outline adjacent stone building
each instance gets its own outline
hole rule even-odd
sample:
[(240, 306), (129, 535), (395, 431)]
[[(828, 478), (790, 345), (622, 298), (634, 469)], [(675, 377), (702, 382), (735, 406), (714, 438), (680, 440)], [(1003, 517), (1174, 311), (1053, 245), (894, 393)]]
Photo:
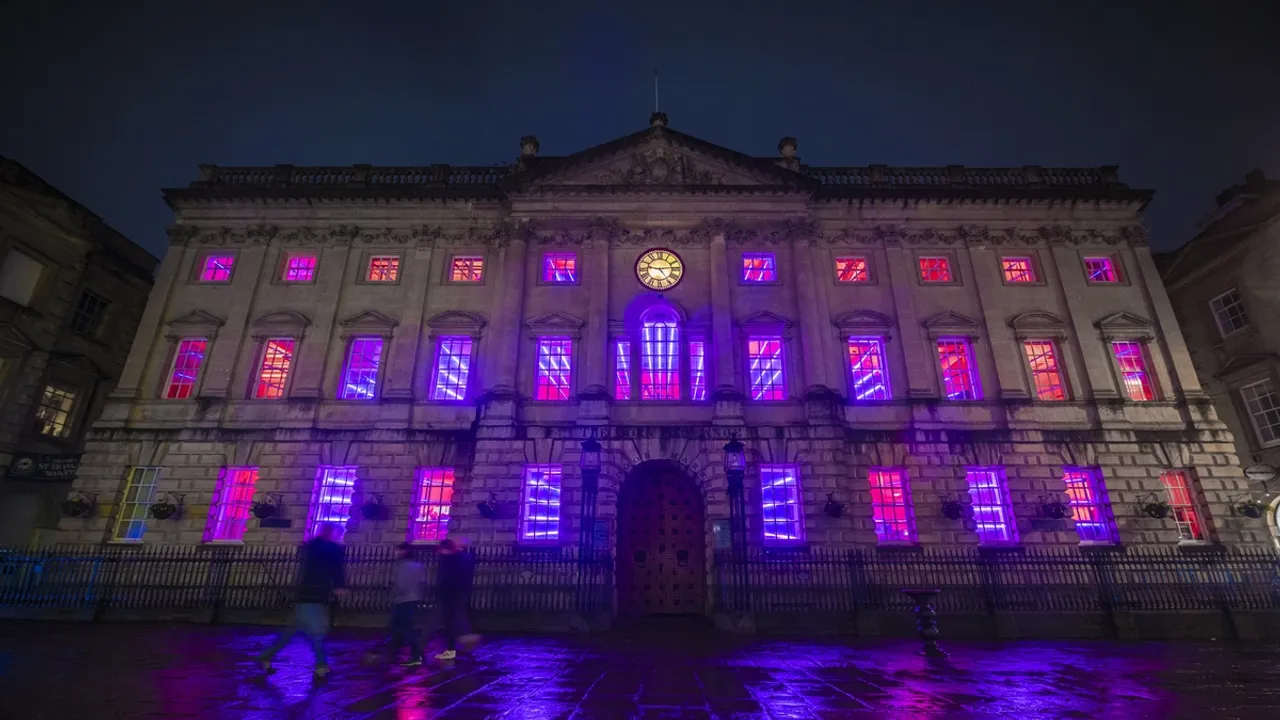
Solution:
[(0, 156), (0, 409), (0, 469), (0, 547), (24, 546), (57, 532), (61, 504), (71, 486), (87, 432), (120, 375), (159, 260), (106, 225), (102, 220), (15, 161)]
[[(1230, 435), (1201, 389), (1140, 224), (1151, 192), (1126, 187), (1113, 168), (820, 167), (801, 164), (794, 138), (782, 139), (777, 158), (751, 157), (677, 132), (657, 113), (646, 130), (573, 154), (548, 158), (528, 136), (514, 165), (493, 167), (202, 167), (198, 181), (165, 193), (176, 214), (171, 246), (121, 380), (94, 432), (77, 488), (100, 498), (97, 517), (62, 521), (65, 541), (296, 543), (323, 520), (346, 523), (348, 543), (434, 542), (450, 532), (483, 543), (553, 546), (579, 543), (582, 441), (596, 437), (604, 448), (595, 538), (616, 551), (620, 608), (658, 598), (673, 608), (704, 602), (709, 558), (729, 537), (724, 445), (735, 437), (746, 445), (746, 531), (750, 543), (774, 547), (1266, 543), (1266, 528), (1234, 518), (1227, 506), (1245, 487)], [(1164, 520), (1138, 514), (1141, 504), (1170, 504)]]

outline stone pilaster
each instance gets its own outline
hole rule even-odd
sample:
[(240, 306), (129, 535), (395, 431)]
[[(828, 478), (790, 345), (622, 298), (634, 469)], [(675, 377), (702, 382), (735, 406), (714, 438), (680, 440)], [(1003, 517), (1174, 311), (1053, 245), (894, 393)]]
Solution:
[(354, 274), (359, 272), (358, 263), (360, 251), (353, 247), (324, 248), (317, 270), (317, 281), (325, 290), (311, 320), (311, 327), (302, 340), (296, 361), (295, 376), (289, 392), (291, 397), (304, 398), (323, 398), (323, 375), (339, 305), (347, 285), (353, 282)]
[(727, 261), (726, 239), (723, 232), (716, 232), (710, 241), (710, 281), (712, 301), (712, 339), (710, 350), (715, 353), (714, 361), (715, 373), (713, 400), (713, 411), (716, 421), (722, 423), (741, 423), (743, 395), (737, 383), (736, 360), (738, 349), (734, 336), (731, 314), (732, 303), (729, 287), (730, 272)]
[(585, 323), (583, 345), (579, 354), (582, 359), (581, 389), (584, 395), (607, 394), (610, 347), (608, 328), (610, 253), (609, 245), (610, 233), (607, 229), (594, 229), (583, 246), (583, 257), (581, 270), (583, 286), (588, 298), (587, 316)]
[(218, 289), (227, 291), (225, 306), (227, 314), (226, 323), (219, 333), (220, 341), (212, 344), (200, 391), (201, 397), (214, 398), (226, 398), (230, 393), (231, 385), (242, 349), (255, 299), (257, 295), (256, 288), (269, 281), (264, 275), (267, 248), (259, 246), (241, 250), (237, 260), (237, 266), (231, 285)]
[(937, 398), (939, 393), (935, 390), (937, 379), (937, 359), (932, 348), (926, 345), (922, 336), (920, 319), (915, 307), (913, 293), (916, 283), (911, 255), (907, 249), (899, 247), (888, 247), (886, 251), (889, 281), (892, 291), (907, 373), (907, 397), (912, 398)]
[(1154, 319), (1163, 342), (1159, 343), (1166, 355), (1166, 364), (1174, 384), (1173, 390), (1184, 399), (1207, 399), (1206, 395), (1193, 366), (1186, 343), (1173, 310), (1172, 305), (1154, 262), (1150, 249), (1144, 246), (1134, 247), (1138, 271), (1134, 280), (1142, 286), (1154, 315)]
[[(422, 327), (430, 282), (421, 280), (411, 284), (405, 307), (385, 370), (383, 397), (390, 399), (412, 399), (415, 378), (424, 374), (416, 367), (422, 342)], [(408, 278), (431, 278), (433, 251), (431, 247), (419, 247), (410, 256), (403, 271)]]
[(142, 315), (123, 370), (110, 397), (120, 399), (136, 399), (144, 373), (155, 352), (162, 343), (158, 343), (166, 311), (175, 287), (179, 286), (184, 270), (189, 273), (190, 269), (187, 247), (174, 244), (166, 253), (157, 273), (155, 282)]
[(826, 296), (815, 287), (818, 279), (813, 266), (811, 248), (812, 238), (806, 235), (793, 237), (792, 243), (794, 272), (793, 280), (800, 323), (800, 335), (806, 393), (820, 395), (829, 391), (833, 383), (827, 376), (826, 363), (827, 352), (823, 338), (831, 333), (825, 331), (831, 315), (826, 307)]
[(970, 267), (965, 268), (973, 277), (987, 337), (990, 344), (1001, 399), (1027, 399), (1029, 394), (1026, 388), (1023, 353), (1020, 346), (1007, 322), (999, 295), (1003, 289), (999, 258), (993, 249), (975, 249), (969, 251)]
[(1082, 400), (1107, 400), (1119, 397), (1107, 346), (1099, 340), (1098, 331), (1089, 318), (1075, 308), (1091, 307), (1086, 298), (1088, 287), (1085, 277), (1079, 266), (1079, 257), (1073, 249), (1065, 247), (1054, 247), (1046, 254), (1052, 259), (1062, 295), (1062, 309), (1069, 314), (1077, 345), (1074, 349), (1085, 368), (1088, 387), (1081, 388)]

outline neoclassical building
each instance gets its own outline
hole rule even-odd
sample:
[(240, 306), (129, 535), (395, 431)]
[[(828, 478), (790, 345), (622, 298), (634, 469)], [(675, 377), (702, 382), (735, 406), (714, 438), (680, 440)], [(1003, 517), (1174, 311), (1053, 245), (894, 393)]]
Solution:
[[(346, 524), (348, 544), (432, 542), (452, 533), (482, 543), (571, 546), (579, 542), (582, 441), (595, 437), (603, 447), (595, 538), (616, 550), (620, 586), (675, 566), (700, 597), (712, 552), (729, 538), (724, 446), (734, 438), (745, 444), (746, 539), (765, 546), (1265, 544), (1266, 527), (1234, 516), (1230, 505), (1246, 489), (1229, 431), (1217, 419), (1197, 378), (1140, 224), (1151, 193), (1121, 183), (1115, 168), (819, 167), (801, 164), (794, 138), (782, 139), (777, 158), (745, 155), (672, 130), (657, 113), (646, 130), (571, 155), (546, 157), (531, 136), (509, 167), (202, 167), (199, 180), (164, 194), (176, 213), (172, 239), (122, 377), (88, 446), (77, 489), (98, 499), (95, 517), (63, 519), (66, 541), (295, 543), (326, 519)], [(158, 520), (147, 509), (160, 500), (183, 509)], [(1167, 518), (1147, 517), (1138, 508), (1164, 501)], [(267, 521), (250, 512), (254, 500), (274, 506)]]

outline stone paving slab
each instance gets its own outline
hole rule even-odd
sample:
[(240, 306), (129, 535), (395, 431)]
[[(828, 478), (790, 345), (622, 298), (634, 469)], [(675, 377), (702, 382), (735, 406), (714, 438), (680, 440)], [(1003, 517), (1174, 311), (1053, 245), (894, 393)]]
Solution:
[(263, 628), (139, 625), (69, 625), (28, 623), (0, 625), (0, 719), (167, 718), (377, 720), (412, 720), (501, 718), (515, 720), (659, 718), (708, 719), (1016, 718), (1023, 720), (1118, 718), (1192, 718), (1199, 720), (1280, 718), (1280, 649), (1273, 646), (1173, 643), (1066, 642), (944, 643), (952, 659), (935, 664), (919, 656), (915, 642), (745, 638), (684, 631), (669, 633), (635, 630), (598, 636), (492, 638), (455, 663), (411, 669), (362, 662), (374, 635), (353, 631), (337, 632), (328, 645), (334, 675), (322, 681), (313, 680), (309, 652), (300, 640), (279, 656), (276, 675), (263, 676), (251, 661), (272, 635)]

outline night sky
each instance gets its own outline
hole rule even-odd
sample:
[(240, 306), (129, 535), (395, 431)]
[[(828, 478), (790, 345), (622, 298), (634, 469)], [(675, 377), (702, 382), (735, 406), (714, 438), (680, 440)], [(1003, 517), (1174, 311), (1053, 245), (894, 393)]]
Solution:
[(782, 135), (797, 136), (803, 162), (818, 165), (1120, 165), (1122, 180), (1158, 191), (1147, 219), (1158, 250), (1184, 243), (1216, 193), (1256, 166), (1280, 176), (1280, 2), (1199, 2), (1171, 12), (1158, 2), (792, 2), (377, 2), (70, 2), (4, 3), (0, 19), (0, 152), (25, 164), (154, 253), (161, 254), (170, 217), (159, 190), (194, 180), (198, 164), (487, 164), (512, 162), (522, 135), (536, 134), (546, 155), (570, 153), (643, 128), (653, 107), (652, 71), (661, 72), (661, 104), (673, 128), (748, 154), (772, 156)]

